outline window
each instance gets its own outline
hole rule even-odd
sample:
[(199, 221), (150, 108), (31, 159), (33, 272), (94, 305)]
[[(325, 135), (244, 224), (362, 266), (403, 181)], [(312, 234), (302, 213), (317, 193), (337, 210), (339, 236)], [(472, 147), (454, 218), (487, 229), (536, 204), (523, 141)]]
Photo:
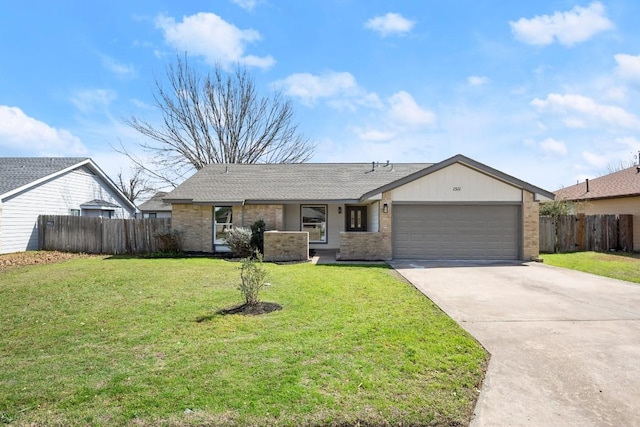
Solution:
[(153, 219), (157, 218), (157, 213), (149, 213), (148, 216), (148, 218)]
[(216, 206), (214, 210), (214, 245), (224, 245), (225, 243), (226, 232), (233, 227), (232, 218), (232, 206)]
[(302, 221), (302, 231), (306, 231), (309, 232), (309, 241), (312, 243), (327, 243), (327, 238), (326, 229), (327, 209), (327, 205), (313, 206), (307, 205), (302, 207), (301, 219)]
[(72, 216), (80, 216), (80, 209), (70, 209), (70, 211), (69, 215)]

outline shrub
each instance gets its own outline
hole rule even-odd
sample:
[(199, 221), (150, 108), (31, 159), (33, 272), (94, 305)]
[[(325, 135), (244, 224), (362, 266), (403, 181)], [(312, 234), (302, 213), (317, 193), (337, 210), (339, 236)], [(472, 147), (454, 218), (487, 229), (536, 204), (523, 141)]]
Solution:
[(266, 278), (268, 273), (265, 269), (262, 263), (263, 258), (261, 253), (256, 252), (255, 258), (248, 257), (243, 259), (240, 269), (241, 269), (241, 282), (239, 289), (242, 293), (245, 299), (245, 303), (248, 305), (256, 305), (259, 301), (259, 293), (262, 288), (266, 286)]
[(252, 236), (251, 237), (251, 246), (255, 252), (256, 251), (262, 254), (264, 253), (264, 232), (266, 228), (265, 222), (261, 218), (251, 225)]
[(250, 257), (253, 252), (251, 246), (251, 239), (252, 235), (251, 230), (243, 227), (235, 227), (226, 231), (225, 242), (229, 247), (233, 256), (236, 257), (243, 258)]
[(562, 215), (567, 215), (571, 213), (571, 203), (565, 200), (552, 200), (554, 201), (545, 202), (540, 204), (539, 213), (542, 216), (551, 216), (555, 218)]
[(183, 251), (183, 233), (179, 230), (173, 230), (165, 232), (157, 233), (155, 235), (157, 251), (164, 254), (181, 254)]

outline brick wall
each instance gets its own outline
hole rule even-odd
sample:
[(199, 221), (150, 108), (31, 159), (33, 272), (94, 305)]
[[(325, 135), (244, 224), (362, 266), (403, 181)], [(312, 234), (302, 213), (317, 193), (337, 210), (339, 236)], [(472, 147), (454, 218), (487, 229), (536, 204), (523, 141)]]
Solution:
[(523, 260), (526, 261), (539, 258), (539, 202), (534, 201), (534, 194), (523, 190)]
[(213, 207), (188, 204), (172, 204), (172, 228), (182, 232), (183, 236), (184, 250), (191, 252), (213, 252), (212, 236), (213, 220)]
[(309, 248), (309, 236), (308, 232), (296, 231), (266, 231), (264, 234), (264, 260), (272, 262), (275, 261), (304, 261), (308, 260)]
[(340, 232), (340, 249), (336, 259), (343, 260), (359, 260), (363, 261), (382, 260), (387, 259), (383, 246), (383, 235), (379, 232)]
[[(283, 230), (284, 226), (283, 205), (244, 205), (242, 208), (242, 212), (240, 218), (241, 222), (241, 226), (249, 228), (256, 220), (262, 219), (265, 222), (267, 230)], [(235, 223), (236, 211), (234, 210), (233, 214), (234, 216), (234, 225)]]

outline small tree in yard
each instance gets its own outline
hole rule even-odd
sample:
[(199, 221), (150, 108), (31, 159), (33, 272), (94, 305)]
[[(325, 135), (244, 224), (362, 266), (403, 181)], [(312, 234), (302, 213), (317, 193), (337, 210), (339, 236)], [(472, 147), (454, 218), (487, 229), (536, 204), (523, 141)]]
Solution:
[(242, 293), (245, 299), (246, 305), (254, 306), (259, 303), (259, 293), (262, 288), (266, 286), (266, 278), (268, 273), (265, 269), (262, 263), (263, 259), (261, 253), (256, 253), (255, 259), (247, 257), (242, 260), (241, 268), (241, 282), (239, 289)]

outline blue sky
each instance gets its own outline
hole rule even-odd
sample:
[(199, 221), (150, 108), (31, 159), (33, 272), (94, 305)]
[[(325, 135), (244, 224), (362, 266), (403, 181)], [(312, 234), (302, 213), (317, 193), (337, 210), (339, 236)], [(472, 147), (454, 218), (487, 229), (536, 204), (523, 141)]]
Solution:
[(90, 156), (110, 175), (129, 170), (129, 162), (110, 147), (122, 143), (133, 150), (141, 137), (122, 122), (132, 114), (152, 121), (160, 119), (153, 105), (154, 77), (161, 77), (177, 52), (187, 51), (196, 67), (205, 73), (216, 63), (226, 67), (236, 62), (244, 63), (265, 95), (276, 87), (293, 100), (299, 130), (318, 145), (313, 162), (437, 162), (460, 153), (551, 191), (606, 172), (607, 166), (630, 161), (640, 148), (640, 31), (638, 25), (640, 3), (635, 0), (576, 1), (572, 0), (473, 0), (439, 1), (317, 0), (109, 1), (25, 1), (4, 3), (0, 8), (0, 156)]

